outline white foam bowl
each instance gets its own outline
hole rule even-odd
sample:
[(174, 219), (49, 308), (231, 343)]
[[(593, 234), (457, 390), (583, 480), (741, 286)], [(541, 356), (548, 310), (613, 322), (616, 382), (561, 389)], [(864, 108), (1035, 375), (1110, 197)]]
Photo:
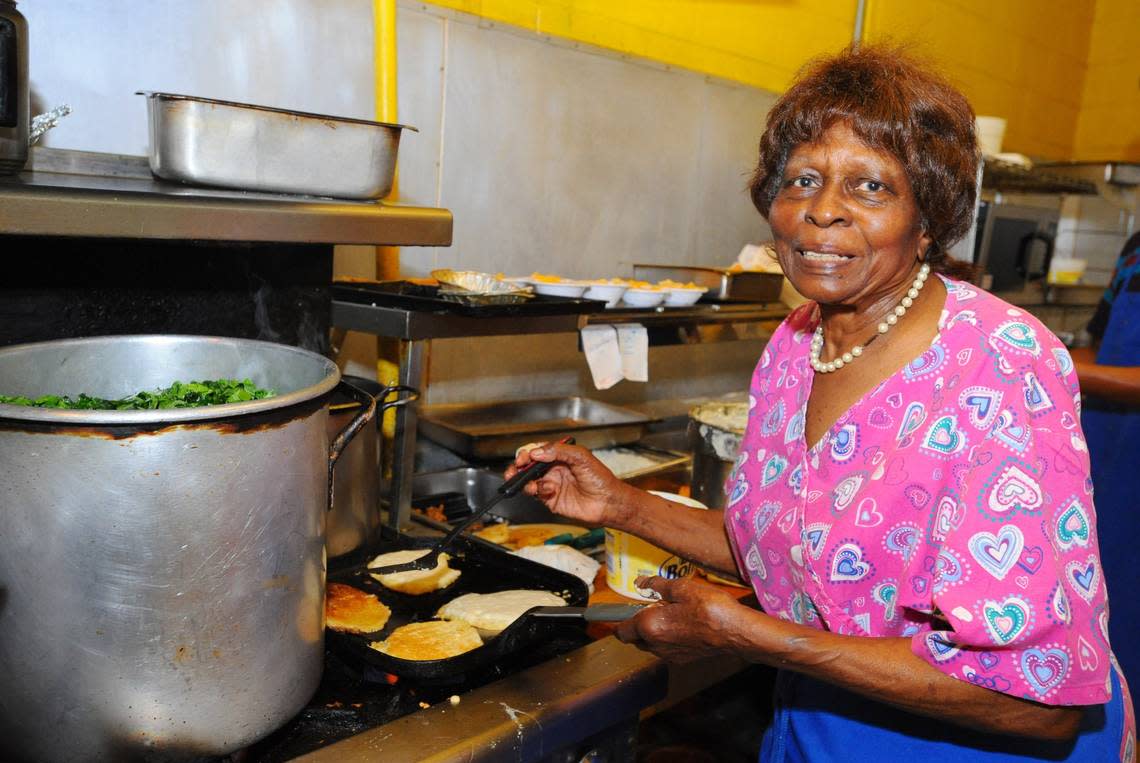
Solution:
[(540, 295), (574, 298), (581, 297), (586, 290), (586, 285), (578, 282), (568, 281), (553, 283), (531, 280), (531, 283), (536, 293)]
[(626, 290), (622, 297), (622, 304), (632, 307), (651, 307), (659, 305), (665, 298), (667, 292), (660, 290), (634, 287)]
[(611, 308), (617, 305), (628, 288), (625, 284), (619, 284), (598, 282), (588, 284), (587, 288), (583, 296), (587, 299), (592, 299), (604, 301), (607, 308)]
[(667, 292), (664, 301), (664, 305), (676, 307), (690, 306), (696, 303), (707, 290), (707, 288), (684, 288), (672, 287)]

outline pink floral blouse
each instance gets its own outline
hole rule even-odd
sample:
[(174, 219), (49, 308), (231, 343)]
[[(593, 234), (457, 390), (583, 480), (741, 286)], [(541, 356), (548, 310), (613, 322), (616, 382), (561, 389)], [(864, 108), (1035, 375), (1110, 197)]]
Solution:
[(1070, 354), (1035, 318), (968, 284), (943, 279), (948, 292), (937, 338), (923, 355), (889, 377), (842, 415), (820, 442), (809, 448), (804, 435), (805, 409), (814, 376), (809, 363), (812, 304), (801, 307), (778, 329), (760, 358), (751, 387), (752, 412), (735, 470), (726, 485), (726, 524), (739, 564), (768, 614), (841, 634), (912, 637), (912, 651), (942, 672), (987, 688), (1049, 704), (1099, 704), (1111, 697), (1106, 588), (1099, 560), (1088, 455), (1079, 421), (1079, 387)]

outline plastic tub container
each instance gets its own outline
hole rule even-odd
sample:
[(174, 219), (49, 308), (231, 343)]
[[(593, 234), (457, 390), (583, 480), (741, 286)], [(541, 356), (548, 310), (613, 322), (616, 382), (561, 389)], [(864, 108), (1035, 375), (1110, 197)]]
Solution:
[(1070, 285), (1079, 283), (1085, 271), (1087, 264), (1087, 260), (1072, 258), (1053, 258), (1048, 275), (1048, 284)]
[(977, 116), (975, 122), (976, 135), (979, 147), (985, 156), (995, 156), (1001, 153), (1002, 143), (1007, 122), (1004, 118), (993, 116)]
[[(670, 579), (693, 576), (698, 569), (697, 565), (630, 534), (609, 528), (605, 528), (606, 583), (610, 588), (621, 595), (642, 601), (656, 601), (651, 591), (637, 588), (634, 583), (639, 576), (659, 576)], [(684, 505), (703, 509), (707, 508), (704, 504), (691, 498), (670, 493), (648, 491), (653, 494)]]

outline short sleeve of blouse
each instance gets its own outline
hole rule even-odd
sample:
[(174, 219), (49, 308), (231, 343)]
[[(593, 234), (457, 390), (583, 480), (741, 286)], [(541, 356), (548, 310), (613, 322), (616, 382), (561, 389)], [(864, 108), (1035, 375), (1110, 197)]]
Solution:
[(1104, 704), (1111, 696), (1106, 587), (1100, 563), (1087, 448), (1079, 424), (1079, 392), (1069, 353), (1049, 335), (1038, 357), (1019, 364), (994, 361), (1006, 374), (993, 388), (977, 385), (959, 396), (960, 422), (992, 415), (989, 432), (970, 452), (952, 485), (933, 505), (926, 539), (908, 570), (911, 596), (899, 604), (933, 614), (936, 629), (912, 636), (912, 651), (942, 672), (990, 689), (1052, 705)]

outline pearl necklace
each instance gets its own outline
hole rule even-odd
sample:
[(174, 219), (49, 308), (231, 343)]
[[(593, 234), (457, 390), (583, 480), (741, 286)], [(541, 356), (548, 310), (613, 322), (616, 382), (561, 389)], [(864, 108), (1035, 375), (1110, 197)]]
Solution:
[(824, 344), (822, 322), (817, 326), (811, 342), (810, 361), (816, 373), (831, 373), (851, 363), (863, 354), (865, 346), (878, 337), (888, 332), (908, 310), (917, 298), (927, 279), (930, 271), (930, 266), (924, 263), (920, 268), (910, 288), (900, 302), (878, 325), (876, 334), (864, 344), (855, 346), (832, 361), (824, 362), (819, 359)]

